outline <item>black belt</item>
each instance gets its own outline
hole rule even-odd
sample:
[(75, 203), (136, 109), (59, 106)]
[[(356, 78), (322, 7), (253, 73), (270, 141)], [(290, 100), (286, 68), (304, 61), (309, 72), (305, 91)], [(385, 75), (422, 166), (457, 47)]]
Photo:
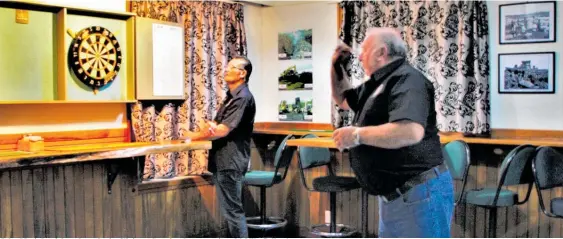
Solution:
[(385, 202), (392, 201), (400, 197), (414, 187), (425, 182), (438, 177), (442, 173), (448, 170), (447, 164), (443, 163), (430, 169), (412, 178), (407, 181), (400, 187), (395, 189), (395, 191), (389, 193), (384, 195), (380, 195)]

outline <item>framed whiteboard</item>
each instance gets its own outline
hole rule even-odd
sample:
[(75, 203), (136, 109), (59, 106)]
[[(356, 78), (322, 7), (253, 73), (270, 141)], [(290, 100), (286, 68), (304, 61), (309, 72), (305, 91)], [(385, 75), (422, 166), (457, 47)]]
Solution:
[(135, 38), (136, 44), (136, 98), (139, 100), (175, 100), (184, 99), (185, 89), (185, 57), (184, 30), (182, 24), (167, 22), (146, 18), (136, 17), (136, 34)]

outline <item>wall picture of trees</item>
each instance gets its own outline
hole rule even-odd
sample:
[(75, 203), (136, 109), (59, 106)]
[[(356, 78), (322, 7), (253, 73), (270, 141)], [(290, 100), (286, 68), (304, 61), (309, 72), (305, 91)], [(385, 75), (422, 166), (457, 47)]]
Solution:
[(313, 121), (313, 103), (312, 96), (309, 91), (308, 94), (291, 94), (292, 92), (288, 92), (289, 94), (284, 94), (278, 106), (278, 119), (281, 121)]
[(312, 59), (312, 29), (308, 29), (306, 30), (299, 30), (291, 32), (279, 33), (278, 36), (278, 60), (303, 59)]
[(280, 90), (309, 90), (313, 88), (313, 76), (312, 65), (310, 61), (308, 63), (302, 64), (293, 64), (288, 67), (284, 67), (284, 68), (278, 77), (278, 84)]

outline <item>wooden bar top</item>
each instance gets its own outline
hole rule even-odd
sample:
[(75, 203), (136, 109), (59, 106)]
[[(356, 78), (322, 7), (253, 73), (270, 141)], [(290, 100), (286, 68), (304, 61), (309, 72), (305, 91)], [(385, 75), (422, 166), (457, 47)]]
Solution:
[[(563, 147), (563, 140), (558, 138), (542, 138), (544, 139), (536, 138), (485, 138), (471, 137), (455, 136), (441, 135), (440, 138), (441, 143), (444, 144), (456, 140), (462, 140), (469, 144), (478, 144), (501, 145), (514, 145), (529, 144), (535, 146)], [(287, 141), (287, 146), (317, 147), (330, 148), (336, 148), (336, 147), (331, 137), (321, 137), (317, 138), (307, 138), (291, 139)]]
[(333, 132), (333, 128), (331, 124), (319, 123), (294, 123), (272, 122), (258, 122), (254, 124), (254, 128), (253, 133), (257, 134), (288, 135), (301, 136), (309, 134), (313, 134), (319, 137), (331, 137)]
[(211, 148), (211, 141), (195, 141), (187, 143), (179, 140), (173, 141), (151, 142), (127, 142), (98, 144), (57, 146), (49, 147), (43, 151), (37, 152), (11, 151), (0, 151), (0, 169), (12, 168), (26, 166), (48, 165), (101, 160), (110, 159), (129, 158), (151, 154), (177, 152), (192, 150), (206, 150)]
[(456, 140), (461, 140), (469, 144), (477, 144), (500, 145), (514, 145), (514, 146), (526, 144), (537, 146), (563, 147), (563, 138), (555, 137), (543, 137), (521, 136), (506, 137), (501, 136), (481, 137), (464, 137), (459, 135), (455, 135), (441, 134), (440, 139), (441, 143), (445, 143), (450, 142)]
[(285, 135), (290, 135), (301, 136), (309, 134), (313, 134), (320, 137), (331, 137), (333, 132), (333, 130), (325, 130), (305, 129), (255, 129), (253, 132), (257, 134), (264, 134)]
[[(439, 132), (440, 140), (442, 144), (457, 140), (462, 140), (470, 144), (507, 145), (516, 145), (529, 144), (535, 146), (563, 147), (563, 131), (539, 130), (515, 129), (492, 129), (490, 137), (467, 137), (460, 133), (450, 132)], [(254, 133), (259, 134), (293, 135), (298, 136), (309, 134), (313, 134), (324, 139), (291, 140), (287, 143), (297, 144), (289, 146), (331, 147), (335, 146), (327, 140), (332, 136), (333, 128), (332, 124), (320, 123), (295, 123), (273, 122), (260, 122), (255, 124)]]
[(286, 141), (286, 145), (288, 146), (301, 147), (316, 147), (327, 148), (336, 149), (336, 146), (332, 138), (328, 137), (320, 137), (318, 138), (306, 138), (290, 139)]

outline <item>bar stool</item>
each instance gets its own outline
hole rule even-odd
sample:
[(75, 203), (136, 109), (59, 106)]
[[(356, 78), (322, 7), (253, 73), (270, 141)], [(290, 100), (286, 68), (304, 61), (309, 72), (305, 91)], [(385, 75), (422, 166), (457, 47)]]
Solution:
[(463, 200), (464, 193), (467, 181), (467, 178), (470, 166), (470, 152), (469, 147), (466, 142), (460, 140), (456, 140), (448, 143), (443, 147), (443, 153), (445, 160), (445, 162), (448, 167), (453, 180), (462, 182), (462, 186), (461, 191), (455, 193), (455, 200), (454, 204), (457, 205)]
[[(349, 237), (359, 232), (354, 228), (348, 225), (340, 224), (336, 224), (336, 192), (343, 192), (361, 188), (355, 177), (336, 176), (334, 170), (331, 165), (331, 156), (328, 148), (306, 147), (298, 147), (299, 157), (299, 166), (302, 182), (304, 186), (308, 191), (323, 192), (328, 192), (330, 196), (330, 224), (324, 224), (314, 225), (310, 228), (313, 235), (325, 237)], [(327, 166), (329, 175), (320, 177), (314, 178), (312, 182), (312, 187), (308, 186), (304, 171), (304, 170), (318, 167)], [(312, 134), (304, 135), (303, 138), (316, 138), (318, 137)], [(366, 202), (362, 199), (362, 208), (364, 208)]]
[[(467, 204), (472, 204), (489, 210), (489, 228), (488, 237), (493, 239), (496, 235), (496, 225), (497, 209), (500, 207), (506, 207), (524, 204), (529, 198), (534, 180), (532, 175), (531, 164), (532, 158), (535, 154), (535, 147), (528, 145), (520, 145), (514, 149), (506, 156), (501, 165), (499, 171), (498, 183), (496, 188), (489, 188), (473, 189), (468, 191), (465, 196)], [(503, 189), (503, 186), (521, 185), (522, 184), (529, 184), (528, 190), (525, 199), (519, 203), (518, 199), (518, 193), (508, 189)]]
[[(251, 217), (247, 217), (247, 226), (252, 229), (267, 230), (275, 229), (285, 227), (287, 223), (287, 220), (283, 218), (274, 216), (268, 217), (266, 215), (266, 188), (270, 187), (283, 181), (287, 175), (288, 169), (295, 151), (295, 147), (286, 147), (286, 141), (295, 137), (292, 135), (287, 135), (280, 144), (276, 152), (274, 160), (275, 170), (273, 171), (250, 171), (245, 174), (244, 181), (246, 185), (260, 187), (260, 216)], [(283, 173), (279, 172), (283, 169)]]
[(532, 169), (534, 176), (539, 202), (541, 210), (546, 216), (554, 218), (563, 218), (563, 198), (552, 198), (550, 201), (550, 211), (547, 211), (544, 203), (541, 191), (546, 189), (550, 189), (563, 186), (563, 155), (551, 147), (542, 146), (537, 149), (537, 153), (532, 163)]

